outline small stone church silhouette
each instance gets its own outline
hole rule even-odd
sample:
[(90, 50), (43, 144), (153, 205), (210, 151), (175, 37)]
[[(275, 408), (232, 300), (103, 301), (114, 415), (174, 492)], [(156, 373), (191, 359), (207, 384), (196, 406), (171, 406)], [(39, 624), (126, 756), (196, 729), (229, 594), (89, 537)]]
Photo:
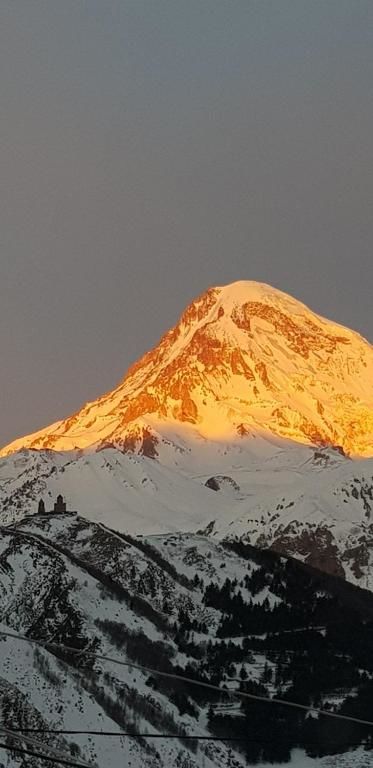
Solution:
[[(59, 494), (54, 504), (53, 512), (50, 514), (62, 514), (67, 512), (67, 506), (61, 494)], [(40, 499), (38, 506), (38, 514), (45, 514), (46, 511), (45, 506), (43, 499)]]
[(65, 513), (67, 508), (62, 495), (60, 494), (59, 494), (54, 505), (54, 513)]

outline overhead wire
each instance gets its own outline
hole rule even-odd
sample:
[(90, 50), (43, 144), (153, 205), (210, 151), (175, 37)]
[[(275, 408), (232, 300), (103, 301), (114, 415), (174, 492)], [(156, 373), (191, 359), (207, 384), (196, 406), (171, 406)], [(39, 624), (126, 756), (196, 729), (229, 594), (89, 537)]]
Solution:
[[(34, 732), (48, 734), (77, 735), (86, 735), (108, 737), (126, 738), (171, 739), (176, 739), (182, 741), (210, 741), (233, 742), (262, 743), (269, 744), (274, 743), (275, 739), (255, 739), (248, 736), (215, 735), (185, 734), (158, 733), (138, 732), (112, 731), (80, 730), (38, 729), (15, 728), (14, 733), (23, 732)], [(328, 741), (328, 744), (351, 745), (361, 745), (361, 740), (354, 742), (349, 740), (345, 742), (337, 741)], [(306, 746), (318, 745), (318, 742), (307, 742), (302, 743)]]
[(358, 724), (373, 727), (373, 721), (333, 712), (309, 705), (277, 697), (268, 697), (263, 695), (250, 693), (240, 689), (227, 688), (176, 673), (164, 671), (100, 654), (58, 643), (52, 643), (44, 642), (21, 635), (0, 630), (0, 635), (41, 647), (47, 650), (53, 649), (60, 650), (70, 653), (87, 657), (139, 671), (152, 675), (181, 682), (217, 692), (223, 695), (271, 704), (282, 705), (291, 708), (295, 708), (327, 717)]
[[(13, 745), (10, 745), (0, 742), (0, 748), (10, 751), (32, 756), (37, 757), (50, 762), (56, 764), (67, 766), (71, 768), (81, 768), (82, 763), (71, 760), (67, 758), (59, 758), (44, 754), (40, 752), (22, 747), (18, 747)], [(86, 763), (85, 765), (90, 765), (90, 768), (93, 768), (93, 764)]]
[[(38, 749), (43, 749), (54, 754), (52, 755), (58, 759), (66, 760), (67, 758), (66, 754), (59, 751), (56, 747), (46, 744), (39, 742), (28, 736), (14, 735), (19, 732), (3, 726), (0, 726), (0, 736), (6, 736), (13, 739), (20, 740), (26, 744), (27, 744)], [(82, 760), (77, 760), (76, 763), (82, 768), (92, 768), (92, 764), (86, 762)]]

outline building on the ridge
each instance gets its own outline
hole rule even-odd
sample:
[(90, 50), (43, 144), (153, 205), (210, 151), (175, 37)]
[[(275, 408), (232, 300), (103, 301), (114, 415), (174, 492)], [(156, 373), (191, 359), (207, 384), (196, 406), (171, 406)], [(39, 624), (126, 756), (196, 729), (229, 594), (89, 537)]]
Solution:
[[(62, 514), (67, 513), (67, 504), (64, 500), (63, 495), (59, 494), (54, 502), (53, 509), (47, 511), (45, 505), (44, 500), (41, 498), (38, 503), (38, 511), (37, 509), (39, 515), (45, 515)], [(77, 514), (75, 513), (68, 513), (71, 514)]]
[(63, 497), (60, 493), (59, 494), (54, 505), (54, 513), (59, 514), (61, 514), (66, 513), (67, 509), (66, 501), (65, 503)]
[(39, 500), (38, 507), (38, 514), (45, 514), (46, 511), (45, 506), (44, 500), (42, 498)]

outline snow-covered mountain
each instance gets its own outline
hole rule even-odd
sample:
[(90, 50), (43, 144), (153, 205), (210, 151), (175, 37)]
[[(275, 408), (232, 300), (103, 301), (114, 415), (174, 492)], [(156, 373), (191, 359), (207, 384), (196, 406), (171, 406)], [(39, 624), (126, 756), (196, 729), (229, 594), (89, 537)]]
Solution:
[[(212, 699), (196, 687), (174, 684), (130, 667), (119, 667), (88, 656), (87, 651), (190, 676), (266, 696), (279, 696), (366, 718), (373, 705), (371, 646), (373, 615), (373, 347), (359, 335), (315, 315), (301, 303), (266, 285), (243, 282), (209, 290), (187, 308), (177, 325), (130, 370), (118, 388), (82, 408), (77, 414), (5, 447), (0, 453), (0, 634), (1, 649), (0, 709), (4, 726), (65, 730), (121, 730), (150, 733), (155, 737), (132, 740), (73, 734), (38, 735), (60, 751), (108, 768), (123, 764), (161, 768), (240, 768), (244, 765), (289, 760), (315, 768), (370, 765), (372, 741), (366, 731), (350, 724), (342, 729), (302, 713), (293, 717), (265, 704), (238, 703), (218, 693)], [(0, 762), (12, 768), (41, 767), (44, 761), (4, 751), (0, 744)], [(246, 739), (240, 743), (185, 741), (185, 734), (207, 736), (224, 734)], [(42, 643), (40, 648), (1, 635), (10, 629)], [(59, 492), (65, 497), (68, 513), (49, 513)], [(60, 643), (83, 649), (80, 657), (55, 647)], [(42, 497), (48, 513), (36, 512)], [(163, 732), (175, 737), (162, 741), (156, 737)]]
[(203, 437), (219, 440), (252, 433), (280, 436), (303, 443), (337, 445), (350, 455), (373, 456), (373, 350), (370, 344), (357, 334), (318, 316), (302, 304), (276, 289), (256, 282), (239, 282), (225, 287), (211, 288), (186, 309), (177, 325), (163, 337), (157, 347), (132, 366), (119, 386), (110, 393), (87, 405), (74, 415), (34, 434), (16, 441), (2, 450), (3, 456), (24, 447), (53, 449), (59, 451), (114, 444), (129, 450), (141, 439), (144, 452), (153, 452), (152, 427), (188, 423)]
[(218, 539), (239, 537), (250, 543), (283, 551), (373, 590), (372, 562), (373, 520), (373, 380), (373, 347), (357, 334), (318, 316), (292, 298), (267, 285), (243, 281), (222, 288), (211, 288), (187, 308), (177, 325), (163, 337), (158, 346), (133, 366), (116, 389), (83, 408), (77, 414), (3, 448), (0, 464), (0, 500), (3, 523), (10, 523), (35, 510), (42, 495), (48, 509), (59, 491), (65, 496), (70, 510), (78, 509), (91, 520), (103, 522), (119, 531), (152, 534), (174, 531), (202, 531)]

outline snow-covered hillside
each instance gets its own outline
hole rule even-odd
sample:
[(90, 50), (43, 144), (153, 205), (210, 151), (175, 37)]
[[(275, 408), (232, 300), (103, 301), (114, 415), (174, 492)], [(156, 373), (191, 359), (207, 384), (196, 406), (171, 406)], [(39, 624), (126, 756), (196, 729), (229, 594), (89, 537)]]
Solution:
[[(370, 650), (373, 596), (340, 580), (305, 568), (302, 564), (243, 545), (223, 545), (192, 533), (130, 538), (74, 514), (37, 515), (0, 530), (0, 623), (1, 665), (0, 706), (6, 728), (25, 728), (166, 733), (176, 738), (125, 739), (73, 734), (49, 736), (38, 734), (35, 738), (101, 768), (113, 768), (125, 764), (137, 768), (235, 768), (268, 760), (289, 759), (296, 745), (319, 758), (313, 765), (325, 768), (335, 765), (334, 753), (361, 760), (371, 752), (348, 752), (369, 741), (367, 732), (353, 727), (337, 729), (301, 712), (297, 718), (287, 717), (289, 727), (284, 729), (282, 708), (244, 701), (174, 681), (155, 677), (132, 667), (122, 667), (88, 656), (88, 652), (142, 665), (268, 696), (278, 695), (359, 716), (372, 692), (373, 669)], [(42, 767), (44, 761), (1, 752), (2, 763), (10, 768)], [(234, 742), (182, 740), (184, 735), (232, 735), (244, 741)], [(48, 646), (33, 646), (1, 635), (3, 630), (25, 635)], [(76, 656), (59, 648), (60, 644), (82, 649)]]
[(70, 510), (78, 509), (91, 520), (101, 522), (119, 531), (147, 534), (183, 531), (199, 531), (218, 539), (240, 538), (260, 547), (270, 547), (295, 556), (321, 569), (342, 576), (364, 588), (373, 589), (372, 563), (373, 505), (373, 459), (350, 460), (336, 450), (315, 448), (257, 437), (236, 438), (235, 442), (218, 443), (203, 438), (186, 440), (174, 432), (171, 438), (157, 434), (157, 456), (153, 459), (117, 448), (107, 448), (101, 451), (67, 452), (25, 450), (0, 460), (0, 500), (3, 524), (9, 524), (37, 511), (39, 499), (43, 497), (47, 509), (51, 509), (58, 493), (63, 492)]

